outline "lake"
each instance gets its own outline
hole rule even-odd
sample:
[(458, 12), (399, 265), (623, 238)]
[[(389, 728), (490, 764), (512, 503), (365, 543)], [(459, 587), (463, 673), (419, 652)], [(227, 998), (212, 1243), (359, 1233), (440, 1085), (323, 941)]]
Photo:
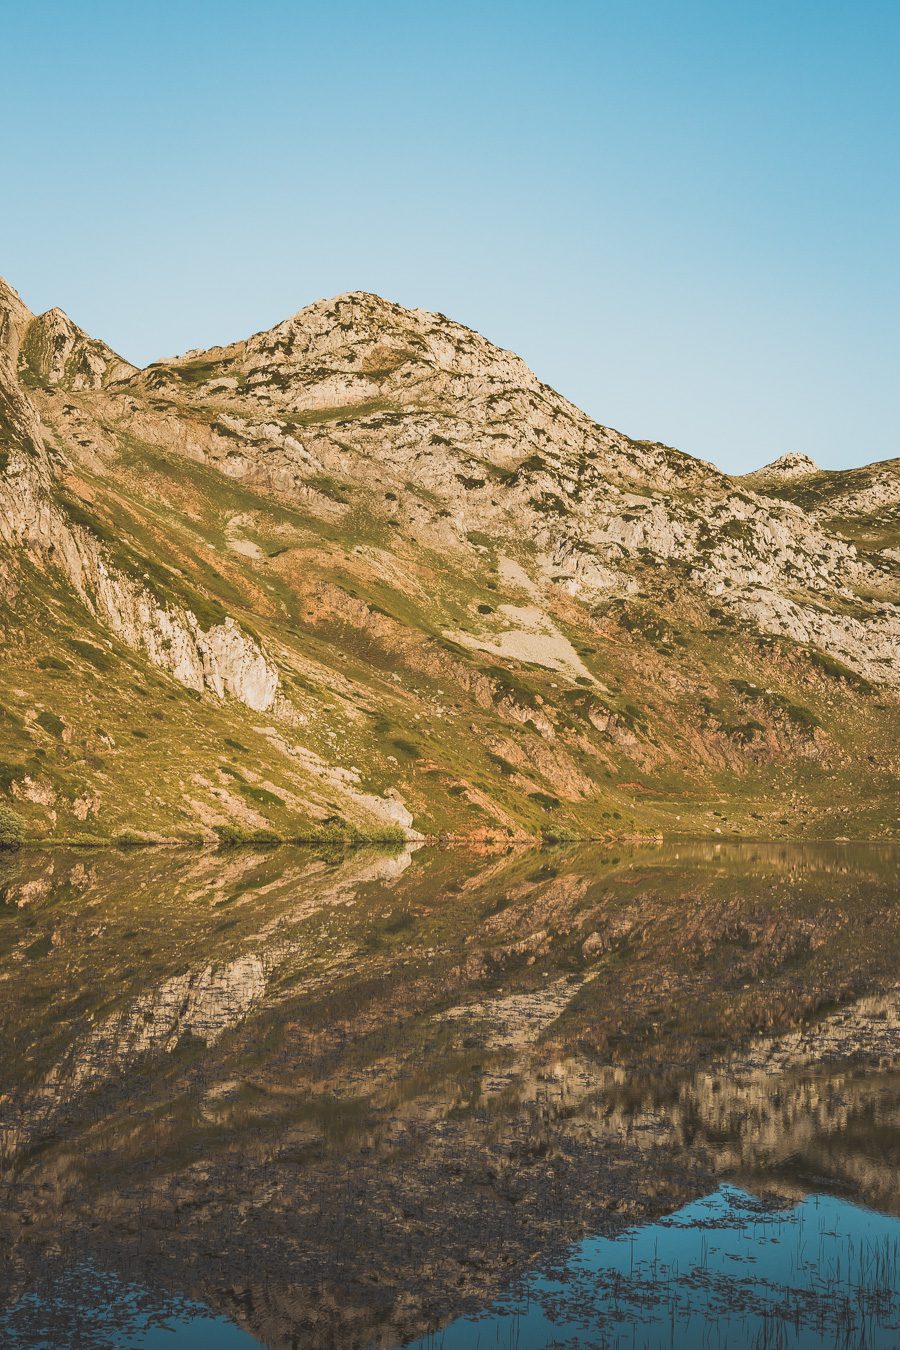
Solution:
[(695, 843), (493, 851), (433, 848), (329, 857), (302, 851), (23, 851), (0, 859), (0, 1158), (2, 1162), (0, 1344), (11, 1347), (186, 1347), (438, 1348), (900, 1345), (900, 918), (894, 845)]

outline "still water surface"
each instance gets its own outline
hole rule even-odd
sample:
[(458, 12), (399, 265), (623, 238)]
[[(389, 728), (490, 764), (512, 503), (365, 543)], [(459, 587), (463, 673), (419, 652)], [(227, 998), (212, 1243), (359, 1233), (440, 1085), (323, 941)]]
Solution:
[(346, 1347), (751, 1346), (900, 1345), (900, 923), (895, 849), (884, 847), (693, 844), (631, 850), (560, 849), (502, 854), (431, 850), (327, 860), (302, 853), (19, 855), (0, 864), (0, 1154), (2, 1161), (0, 1343), (14, 1347)]

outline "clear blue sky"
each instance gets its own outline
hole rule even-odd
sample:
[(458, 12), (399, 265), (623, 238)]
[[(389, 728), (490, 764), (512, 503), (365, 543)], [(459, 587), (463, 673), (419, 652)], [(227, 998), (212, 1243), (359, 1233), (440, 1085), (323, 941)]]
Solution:
[(594, 0), (308, 3), (189, 0), (151, 4), (51, 2), (2, 6), (0, 270), (36, 311), (57, 304), (136, 363), (259, 331), (318, 297), (358, 288), (445, 312), (522, 354), (538, 374), (596, 417), (635, 436), (658, 438), (738, 472), (795, 449), (832, 468), (900, 454), (900, 162), (900, 0)]

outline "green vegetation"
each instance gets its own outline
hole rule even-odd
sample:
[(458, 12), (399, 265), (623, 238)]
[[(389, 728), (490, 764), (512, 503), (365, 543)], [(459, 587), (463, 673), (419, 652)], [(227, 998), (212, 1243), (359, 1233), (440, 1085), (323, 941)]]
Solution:
[(544, 844), (551, 845), (580, 842), (581, 838), (576, 832), (564, 826), (558, 827), (541, 827), (541, 839)]
[(242, 794), (250, 800), (261, 805), (272, 806), (284, 806), (284, 800), (271, 790), (244, 783), (239, 787)]
[(12, 810), (0, 803), (0, 850), (7, 850), (19, 848), (25, 840), (25, 825), (23, 820)]
[(552, 794), (537, 791), (528, 793), (529, 799), (533, 801), (545, 810), (550, 811), (556, 810), (561, 804), (560, 799)]
[(322, 475), (316, 475), (307, 480), (309, 487), (323, 496), (341, 505), (349, 504), (349, 498), (345, 489), (334, 480)]
[(404, 846), (407, 840), (405, 831), (400, 827), (388, 825), (364, 832), (345, 823), (326, 823), (296, 832), (279, 833), (270, 829), (247, 829), (233, 825), (222, 825), (214, 827), (220, 849), (243, 847), (267, 849), (287, 844), (308, 847), (343, 850), (372, 846), (395, 848)]
[(406, 833), (400, 826), (386, 825), (372, 828), (362, 831), (343, 822), (327, 823), (290, 835), (287, 842), (300, 845), (323, 846), (337, 846), (343, 848), (356, 848), (371, 845), (381, 845), (393, 848), (405, 846), (407, 839)]
[(183, 382), (193, 385), (204, 384), (217, 377), (221, 378), (229, 373), (226, 363), (220, 361), (199, 359), (163, 367), (161, 368)]
[(154, 838), (135, 831), (127, 830), (117, 834), (112, 842), (119, 848), (131, 848), (151, 846), (159, 841)]
[(413, 742), (401, 737), (395, 737), (389, 742), (393, 749), (401, 755), (409, 759), (417, 759), (421, 757), (421, 751)]
[(215, 825), (214, 830), (217, 837), (220, 848), (250, 847), (265, 848), (276, 847), (283, 842), (280, 836), (273, 831), (265, 829), (248, 830), (234, 825)]
[[(93, 644), (77, 638), (68, 638), (68, 644), (72, 650), (86, 660), (99, 671), (106, 672), (112, 668), (113, 662), (109, 654)], [(67, 667), (57, 665), (55, 668), (59, 669)]]
[(811, 649), (810, 654), (810, 660), (814, 667), (819, 670), (831, 679), (839, 681), (863, 693), (870, 693), (874, 692), (872, 684), (840, 661), (817, 649)]
[(56, 714), (48, 710), (43, 710), (36, 718), (37, 724), (50, 734), (58, 738), (62, 736), (64, 729), (64, 723)]

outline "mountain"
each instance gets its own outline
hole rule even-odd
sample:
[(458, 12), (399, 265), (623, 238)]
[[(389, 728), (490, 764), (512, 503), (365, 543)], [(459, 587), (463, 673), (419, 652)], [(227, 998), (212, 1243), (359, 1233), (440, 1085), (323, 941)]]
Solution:
[(794, 454), (746, 477), (730, 477), (686, 454), (600, 426), (540, 381), (519, 358), (450, 319), (359, 292), (312, 304), (276, 327), (236, 343), (135, 368), (55, 309), (37, 317), (0, 281), (0, 788), (33, 835), (209, 835), (217, 827), (295, 835), (352, 830), (474, 837), (715, 831), (748, 835), (884, 835), (894, 829), (900, 636), (898, 601), (900, 460), (833, 474)]

